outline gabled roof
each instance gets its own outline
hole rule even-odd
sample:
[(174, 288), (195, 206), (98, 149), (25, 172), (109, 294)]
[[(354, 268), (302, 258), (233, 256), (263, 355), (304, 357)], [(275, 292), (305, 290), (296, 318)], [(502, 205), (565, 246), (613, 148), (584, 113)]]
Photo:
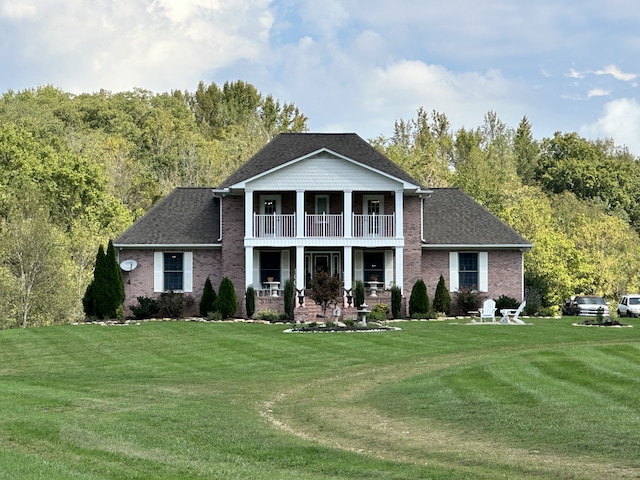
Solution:
[(402, 169), (378, 151), (355, 133), (282, 133), (277, 136), (224, 181), (219, 187), (227, 188), (292, 161), (324, 149), (335, 153), (409, 183), (419, 186), (419, 183)]
[(529, 249), (533, 246), (518, 233), (502, 221), (496, 216), (461, 190), (456, 188), (434, 188), (430, 196), (423, 199), (423, 248), (475, 248), (479, 247), (492, 248), (501, 248), (508, 247)]
[(120, 236), (114, 242), (114, 246), (174, 246), (215, 245), (220, 244), (220, 200), (214, 196), (211, 188), (178, 188), (153, 207)]

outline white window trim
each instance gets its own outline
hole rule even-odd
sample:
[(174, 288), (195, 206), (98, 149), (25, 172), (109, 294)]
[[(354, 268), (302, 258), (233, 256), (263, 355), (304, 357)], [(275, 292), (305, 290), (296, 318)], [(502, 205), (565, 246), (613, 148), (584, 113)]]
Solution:
[[(488, 252), (477, 252), (478, 256), (478, 292), (488, 292)], [(464, 252), (449, 252), (449, 289), (451, 292), (455, 292), (459, 291), (459, 262), (458, 257), (459, 253), (466, 253)]]
[[(185, 251), (183, 252), (178, 252), (183, 254), (183, 289), (179, 292), (188, 293), (193, 292), (193, 252), (189, 251)], [(164, 292), (164, 254), (170, 252), (156, 251), (154, 254), (154, 292), (159, 293)]]

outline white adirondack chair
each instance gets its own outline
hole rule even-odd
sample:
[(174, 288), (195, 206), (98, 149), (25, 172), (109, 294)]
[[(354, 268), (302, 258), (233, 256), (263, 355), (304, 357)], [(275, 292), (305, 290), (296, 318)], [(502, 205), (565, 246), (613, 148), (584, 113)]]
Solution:
[(525, 324), (525, 322), (519, 319), (519, 315), (521, 314), (523, 310), (526, 305), (526, 301), (523, 301), (517, 309), (501, 309), (500, 311), (502, 315), (501, 323), (507, 324), (511, 323), (520, 324)]
[(481, 311), (480, 309), (480, 321), (483, 322), (487, 319), (491, 319), (492, 322), (496, 322), (495, 313), (496, 309), (495, 305), (495, 301), (492, 299), (488, 299), (484, 301)]

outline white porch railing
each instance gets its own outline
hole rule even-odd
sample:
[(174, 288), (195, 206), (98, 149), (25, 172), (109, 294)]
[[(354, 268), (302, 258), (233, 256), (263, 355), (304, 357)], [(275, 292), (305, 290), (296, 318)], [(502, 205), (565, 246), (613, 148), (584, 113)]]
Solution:
[(371, 215), (353, 214), (353, 237), (375, 238), (390, 237), (395, 236), (395, 226), (394, 214), (388, 215)]
[(305, 214), (305, 237), (343, 237), (343, 214)]
[(295, 214), (271, 214), (267, 215), (261, 214), (254, 214), (254, 237), (296, 237), (295, 220)]
[[(254, 214), (253, 233), (255, 238), (267, 238), (296, 237), (296, 223), (295, 214)], [(353, 214), (352, 227), (352, 236), (356, 238), (390, 238), (395, 236), (395, 215), (371, 215)], [(344, 237), (344, 231), (343, 214), (305, 214), (304, 237)]]

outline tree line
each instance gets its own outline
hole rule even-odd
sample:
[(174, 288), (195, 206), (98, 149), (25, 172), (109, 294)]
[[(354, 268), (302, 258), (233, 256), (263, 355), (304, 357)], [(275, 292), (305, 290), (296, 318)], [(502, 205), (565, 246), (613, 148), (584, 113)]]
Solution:
[(612, 140), (588, 140), (575, 133), (556, 132), (551, 138), (534, 139), (530, 121), (524, 116), (516, 128), (508, 127), (493, 110), (486, 114), (482, 125), (476, 128), (452, 131), (445, 114), (418, 109), (415, 119), (395, 121), (393, 136), (387, 138), (381, 136), (371, 141), (377, 148), (429, 187), (457, 186), (462, 189), (534, 244), (533, 250), (525, 255), (525, 280), (528, 304), (556, 312), (564, 298), (577, 293), (602, 295), (613, 301), (625, 292), (640, 291), (640, 188), (640, 163), (626, 148), (615, 145)]
[[(76, 320), (82, 316), (82, 298), (93, 277), (97, 249), (126, 229), (136, 219), (177, 186), (216, 186), (280, 132), (306, 132), (308, 118), (292, 103), (282, 103), (242, 80), (221, 85), (200, 83), (194, 91), (175, 91), (158, 94), (142, 89), (116, 93), (105, 91), (73, 95), (49, 86), (2, 94), (0, 103), (0, 327), (40, 325)], [(563, 297), (575, 293), (597, 293), (612, 298), (623, 292), (640, 289), (640, 238), (640, 190), (635, 188), (640, 172), (636, 158), (609, 140), (591, 141), (572, 133), (556, 133), (552, 138), (534, 139), (526, 116), (514, 130), (503, 123), (494, 112), (488, 112), (481, 127), (453, 131), (445, 114), (419, 109), (415, 118), (395, 121), (393, 136), (370, 139), (372, 144), (427, 187), (459, 186), (536, 245), (525, 259), (527, 291), (537, 296), (542, 307), (558, 306)]]

